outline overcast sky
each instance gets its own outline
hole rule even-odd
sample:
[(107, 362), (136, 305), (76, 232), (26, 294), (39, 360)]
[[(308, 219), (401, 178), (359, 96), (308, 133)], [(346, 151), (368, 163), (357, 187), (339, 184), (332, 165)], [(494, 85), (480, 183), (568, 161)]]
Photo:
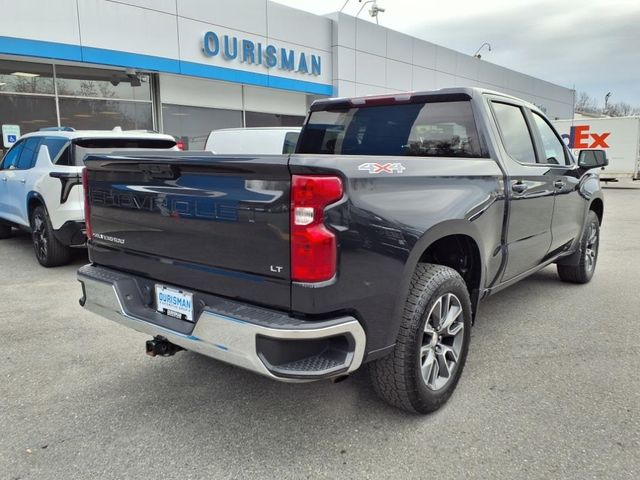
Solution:
[[(513, 0), (509, 2), (502, 0), (378, 0), (378, 6), (387, 10), (379, 15), (380, 24), (449, 48), (472, 55), (483, 42), (490, 42), (492, 52), (483, 49), (482, 56), (485, 60), (571, 88), (589, 93), (602, 107), (606, 92), (613, 92), (609, 102), (626, 102), (640, 107), (640, 0)], [(274, 0), (280, 3), (319, 14), (340, 10), (345, 0)], [(355, 15), (362, 5), (357, 0), (350, 0), (343, 12)], [(358, 18), (370, 20), (367, 5)]]

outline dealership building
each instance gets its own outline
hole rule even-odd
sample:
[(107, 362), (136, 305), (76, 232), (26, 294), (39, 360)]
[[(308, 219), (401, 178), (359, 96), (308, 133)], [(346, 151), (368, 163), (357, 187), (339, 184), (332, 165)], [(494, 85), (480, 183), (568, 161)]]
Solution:
[(22, 0), (18, 2), (1, 1), (4, 13), (0, 38), (0, 124), (18, 125), (22, 134), (45, 127), (66, 126), (81, 129), (145, 129), (161, 131), (181, 138), (191, 150), (203, 147), (207, 134), (214, 128), (300, 125), (312, 100), (330, 96), (352, 96), (459, 86), (480, 86), (519, 96), (539, 106), (552, 118), (573, 118), (574, 91), (360, 19), (338, 13), (320, 17), (266, 0)]

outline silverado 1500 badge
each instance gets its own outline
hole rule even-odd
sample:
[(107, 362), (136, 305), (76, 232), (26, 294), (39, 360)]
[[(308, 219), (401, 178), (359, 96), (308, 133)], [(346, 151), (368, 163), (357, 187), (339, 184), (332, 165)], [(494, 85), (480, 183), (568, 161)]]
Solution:
[(358, 166), (358, 170), (363, 171), (367, 171), (371, 174), (386, 173), (397, 173), (401, 174), (406, 168), (400, 163), (364, 163)]
[(111, 242), (124, 245), (125, 244), (125, 240), (120, 238), (108, 235), (106, 235), (99, 233), (93, 233), (94, 237), (102, 240)]

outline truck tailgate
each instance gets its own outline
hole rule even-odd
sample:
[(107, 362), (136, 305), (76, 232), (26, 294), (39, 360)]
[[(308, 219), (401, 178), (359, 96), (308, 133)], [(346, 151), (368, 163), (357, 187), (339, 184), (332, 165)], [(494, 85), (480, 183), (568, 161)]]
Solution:
[(147, 154), (121, 156), (93, 155), (86, 158), (91, 223), (93, 234), (91, 254), (93, 263), (109, 266), (180, 286), (286, 309), (290, 307), (289, 211), (290, 179), (287, 156), (216, 156), (205, 153), (198, 154), (173, 152), (161, 155)]

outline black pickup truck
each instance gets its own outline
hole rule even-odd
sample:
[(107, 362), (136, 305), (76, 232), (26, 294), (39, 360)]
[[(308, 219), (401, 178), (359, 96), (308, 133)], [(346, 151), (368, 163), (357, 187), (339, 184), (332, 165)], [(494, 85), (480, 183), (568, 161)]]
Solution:
[(315, 101), (311, 107), (293, 155), (219, 156), (204, 152), (143, 153), (87, 156), (84, 174), (85, 207), (90, 263), (77, 272), (83, 292), (80, 302), (86, 309), (154, 337), (145, 345), (150, 355), (170, 355), (185, 348), (285, 382), (343, 378), (367, 363), (375, 390), (390, 404), (422, 414), (439, 408), (455, 389), (467, 356), (471, 328), (481, 300), (554, 262), (562, 281), (588, 283), (595, 270), (604, 207), (597, 170), (607, 162), (603, 151), (583, 151), (577, 163), (543, 113), (533, 105), (513, 97), (481, 89), (457, 88), (426, 92)]

